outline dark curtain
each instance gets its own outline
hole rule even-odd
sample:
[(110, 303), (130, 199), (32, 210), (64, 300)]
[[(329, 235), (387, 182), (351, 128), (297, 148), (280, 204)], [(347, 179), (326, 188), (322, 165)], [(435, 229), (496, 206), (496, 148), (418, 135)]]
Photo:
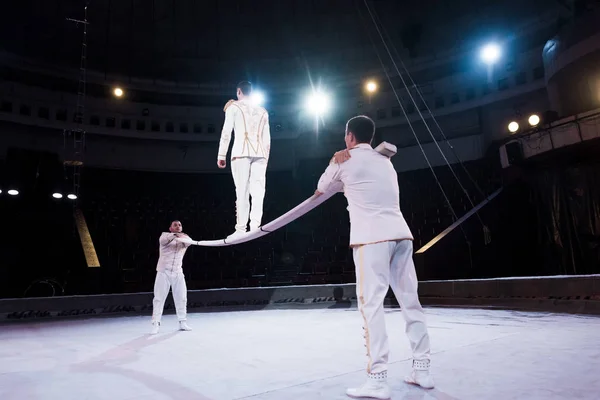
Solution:
[(557, 166), (535, 171), (530, 174), (532, 201), (537, 210), (538, 232), (538, 245), (544, 259), (545, 272), (549, 274), (585, 274), (600, 273), (600, 162), (567, 166)]

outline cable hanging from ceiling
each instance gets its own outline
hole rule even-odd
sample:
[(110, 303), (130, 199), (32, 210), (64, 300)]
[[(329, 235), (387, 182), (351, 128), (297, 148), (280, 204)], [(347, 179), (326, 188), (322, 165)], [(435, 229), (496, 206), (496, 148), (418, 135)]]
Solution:
[[(472, 208), (475, 209), (475, 205), (465, 187), (457, 175), (440, 146), (436, 138), (424, 117), (403, 75), (400, 71), (388, 44), (386, 40), (387, 33), (382, 33), (383, 27), (374, 9), (369, 4), (368, 0), (363, 0), (372, 22), (402, 84), (432, 140), (462, 191), (466, 196)], [(401, 100), (384, 61), (365, 21), (364, 15), (360, 8), (360, 1), (356, 0), (355, 2), (359, 15), (376, 53), (384, 73), (411, 131), (426, 162), (433, 175), (437, 185), (442, 193), (448, 208), (456, 221), (458, 218), (450, 200), (439, 179), (427, 155)], [(397, 57), (402, 65), (406, 76), (410, 79), (411, 85), (414, 90), (418, 95), (441, 134), (443, 139), (449, 146), (455, 157), (481, 195), (485, 198), (486, 196), (469, 173), (435, 117), (431, 111), (424, 98), (397, 51), (392, 42), (391, 45), (394, 49)], [(484, 235), (484, 242), (488, 245), (491, 241), (491, 233), (489, 229), (485, 224), (476, 209), (475, 213), (483, 229)], [(468, 238), (461, 225), (460, 227), (466, 240), (470, 247)]]

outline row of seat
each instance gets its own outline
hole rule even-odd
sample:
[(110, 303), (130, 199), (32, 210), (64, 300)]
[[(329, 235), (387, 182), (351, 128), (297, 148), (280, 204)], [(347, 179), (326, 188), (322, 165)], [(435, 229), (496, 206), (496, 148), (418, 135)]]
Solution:
[[(112, 171), (86, 169), (85, 181), (84, 209), (101, 257), (108, 266), (118, 271), (128, 271), (127, 282), (145, 287), (151, 284), (158, 254), (158, 235), (166, 230), (171, 219), (182, 219), (186, 233), (195, 238), (218, 239), (232, 232), (234, 223), (235, 195), (229, 175), (187, 175)], [(226, 280), (229, 284), (252, 285), (258, 280), (261, 284), (283, 279), (278, 271), (288, 271), (289, 282), (313, 282), (313, 280), (342, 281), (353, 279), (353, 265), (349, 248), (349, 223), (345, 199), (339, 194), (304, 217), (255, 243), (218, 250), (193, 248), (189, 251), (185, 262), (192, 280), (200, 286), (212, 285), (219, 288)], [(401, 207), (415, 237), (415, 247), (421, 247), (455, 220), (429, 170), (400, 173)], [(264, 210), (264, 220), (272, 220), (305, 199), (315, 183), (310, 170), (322, 170), (323, 160), (315, 160), (313, 167), (302, 166), (295, 179), (291, 172), (278, 172), (267, 175), (268, 187)], [(470, 181), (464, 183), (465, 189), (470, 183), (468, 199), (449, 171), (435, 170), (458, 218), (494, 190), (499, 184), (493, 170), (485, 160), (465, 164), (484, 193), (479, 192)]]

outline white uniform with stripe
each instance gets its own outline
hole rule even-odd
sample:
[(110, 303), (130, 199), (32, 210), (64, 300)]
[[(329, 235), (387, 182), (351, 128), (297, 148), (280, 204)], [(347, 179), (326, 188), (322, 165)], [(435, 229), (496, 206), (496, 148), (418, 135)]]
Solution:
[(347, 200), (351, 226), (350, 231), (350, 244), (353, 249), (356, 272), (358, 305), (363, 319), (368, 360), (367, 373), (374, 378), (386, 377), (389, 348), (384, 316), (383, 302), (390, 285), (401, 307), (406, 324), (406, 332), (412, 348), (414, 360), (429, 360), (430, 352), (430, 342), (424, 314), (417, 293), (418, 282), (413, 261), (412, 234), (400, 210), (397, 174), (389, 158), (376, 152), (369, 144), (361, 144), (350, 150), (352, 158), (341, 164), (331, 163), (319, 180), (318, 187), (319, 192), (326, 192), (336, 186), (342, 187)]
[[(233, 178), (236, 189), (236, 231), (245, 232), (249, 217), (251, 229), (257, 229), (261, 224), (266, 184), (266, 172), (271, 142), (268, 113), (264, 108), (254, 104), (249, 100), (244, 99), (237, 101), (229, 101), (224, 108), (225, 114), (225, 120), (221, 135), (218, 153), (218, 160), (226, 160), (231, 138), (232, 129), (234, 133), (234, 141), (231, 153), (231, 166)], [(250, 211), (250, 197), (252, 197), (252, 208)]]
[(182, 267), (183, 258), (190, 244), (182, 242), (176, 238), (175, 233), (163, 232), (159, 239), (159, 250), (160, 254), (156, 269), (157, 271), (154, 288), (153, 310), (152, 319), (154, 321), (160, 322), (164, 308), (164, 304), (171, 288), (172, 292), (178, 320), (186, 320), (187, 310), (187, 288)]

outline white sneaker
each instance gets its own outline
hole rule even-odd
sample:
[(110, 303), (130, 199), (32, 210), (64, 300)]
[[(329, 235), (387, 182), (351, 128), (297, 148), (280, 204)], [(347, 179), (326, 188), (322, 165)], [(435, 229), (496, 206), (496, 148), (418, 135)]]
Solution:
[(434, 381), (432, 377), (429, 372), (430, 360), (413, 360), (413, 370), (410, 375), (405, 378), (404, 381), (410, 384), (417, 385), (425, 389), (431, 389), (435, 387)]
[(192, 329), (187, 323), (185, 320), (181, 320), (183, 321), (179, 321), (179, 330), (186, 331), (192, 331)]
[(153, 321), (152, 324), (152, 329), (150, 334), (153, 335), (157, 334), (159, 332), (160, 326), (160, 322), (156, 321)]
[(346, 393), (349, 397), (358, 398), (368, 398), (386, 400), (391, 398), (391, 390), (387, 382), (387, 371), (377, 374), (370, 374), (366, 383), (359, 387), (347, 389)]
[(246, 233), (245, 231), (235, 231), (235, 232), (229, 235), (226, 239), (231, 240), (237, 239), (238, 238)]

